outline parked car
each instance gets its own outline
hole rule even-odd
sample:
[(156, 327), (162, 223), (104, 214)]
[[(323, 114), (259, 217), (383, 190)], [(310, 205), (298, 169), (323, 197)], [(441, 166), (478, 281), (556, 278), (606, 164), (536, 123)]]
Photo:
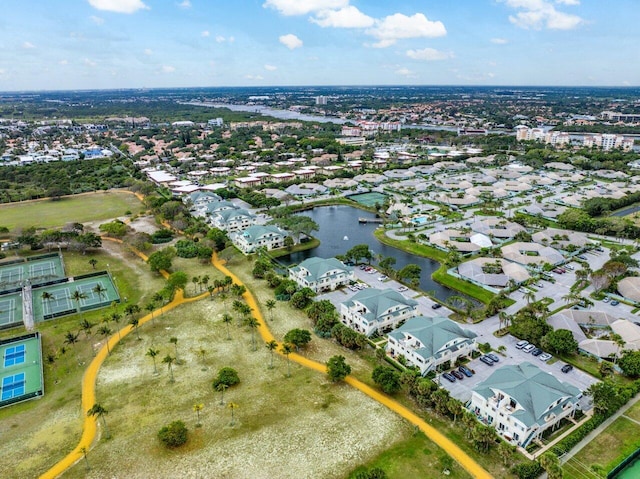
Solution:
[(403, 292), (408, 290), (408, 287), (404, 286), (400, 286), (398, 289), (399, 292)]
[(569, 364), (565, 364), (561, 369), (562, 372), (565, 373), (569, 373), (573, 368), (573, 366)]
[(543, 355), (543, 350), (539, 348), (535, 348), (531, 353), (532, 355), (536, 357), (541, 355), (542, 353)]
[(553, 357), (551, 354), (548, 353), (544, 353), (540, 355), (539, 358), (541, 361), (545, 362), (549, 360)]
[(389, 278), (385, 275), (381, 275), (383, 276), (379, 276), (378, 279), (380, 281), (384, 281), (388, 279)]
[(499, 357), (496, 354), (492, 353), (488, 353), (486, 356), (490, 358), (492, 361), (496, 362), (496, 363), (500, 361)]
[(619, 301), (615, 300), (613, 300), (610, 302), (611, 306), (617, 306), (619, 303)]
[(595, 248), (595, 251), (602, 252), (605, 250), (603, 248), (598, 246), (598, 247)]
[(442, 307), (442, 305), (438, 303), (435, 303), (430, 307), (435, 310), (436, 309), (438, 309)]
[(524, 340), (522, 340), (517, 343), (516, 343), (515, 347), (518, 349), (522, 349), (529, 345), (528, 341)]
[(454, 376), (459, 380), (462, 380), (464, 377), (462, 373), (457, 370), (452, 370), (451, 373)]
[(485, 356), (482, 356), (478, 359), (480, 359), (480, 361), (490, 366), (492, 366), (494, 365), (494, 361), (493, 361), (489, 358)]
[(606, 296), (605, 296), (602, 301), (605, 303), (608, 303), (610, 301), (610, 297)]
[(526, 353), (530, 353), (534, 350), (536, 349), (535, 345), (531, 344), (527, 344), (529, 345), (524, 346), (522, 350)]
[(456, 378), (451, 374), (447, 372), (442, 375), (444, 378), (453, 383), (454, 382), (456, 381)]
[(473, 376), (473, 372), (468, 368), (465, 366), (459, 366), (458, 370), (468, 377), (472, 377)]

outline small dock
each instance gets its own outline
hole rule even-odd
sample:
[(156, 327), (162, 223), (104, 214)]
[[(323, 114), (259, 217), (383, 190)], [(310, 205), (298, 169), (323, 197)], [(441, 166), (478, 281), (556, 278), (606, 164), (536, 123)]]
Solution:
[(370, 223), (376, 223), (381, 224), (383, 223), (383, 219), (381, 218), (367, 218), (359, 217), (358, 222), (363, 224)]

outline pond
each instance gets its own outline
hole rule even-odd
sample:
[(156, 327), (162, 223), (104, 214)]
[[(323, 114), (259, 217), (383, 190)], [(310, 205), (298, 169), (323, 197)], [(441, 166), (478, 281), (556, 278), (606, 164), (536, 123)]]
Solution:
[(612, 213), (611, 216), (622, 217), (630, 215), (634, 213), (640, 212), (640, 204), (636, 204), (618, 211)]
[(312, 210), (299, 213), (310, 217), (319, 225), (319, 231), (313, 235), (321, 241), (319, 246), (310, 250), (299, 252), (279, 258), (286, 264), (297, 264), (307, 258), (316, 256), (326, 258), (342, 254), (354, 246), (360, 244), (367, 244), (371, 251), (384, 257), (391, 256), (397, 260), (394, 269), (400, 269), (408, 264), (418, 264), (422, 269), (420, 280), (420, 289), (433, 295), (442, 301), (453, 295), (460, 295), (460, 293), (437, 283), (431, 277), (432, 273), (439, 268), (440, 264), (433, 260), (417, 256), (383, 244), (376, 239), (372, 232), (380, 225), (373, 223), (359, 224), (359, 218), (374, 219), (376, 215), (353, 207), (340, 205), (340, 206), (317, 207)]

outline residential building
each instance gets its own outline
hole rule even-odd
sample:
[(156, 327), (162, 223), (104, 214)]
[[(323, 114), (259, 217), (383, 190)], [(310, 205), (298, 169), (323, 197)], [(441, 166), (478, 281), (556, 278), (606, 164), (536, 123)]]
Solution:
[(348, 284), (356, 279), (352, 267), (346, 265), (340, 261), (334, 258), (325, 259), (317, 257), (313, 257), (302, 261), (299, 265), (289, 268), (289, 276), (301, 286), (309, 288), (315, 292), (329, 291)]
[(505, 440), (522, 447), (526, 447), (534, 440), (540, 438), (545, 431), (557, 427), (562, 419), (573, 417), (578, 402), (581, 396), (581, 391), (575, 387), (560, 381), (553, 375), (528, 362), (517, 365), (503, 366), (474, 388), (468, 407), (481, 421), (494, 427)]
[(373, 288), (368, 288), (357, 293), (350, 299), (340, 304), (341, 321), (347, 326), (363, 334), (370, 336), (376, 332), (397, 327), (400, 322), (409, 319), (418, 315), (417, 302), (404, 296), (395, 290), (389, 289), (380, 290)]
[(259, 248), (263, 247), (269, 250), (283, 247), (285, 238), (290, 235), (284, 231), (274, 226), (270, 225), (261, 226), (259, 225), (252, 225), (242, 232), (233, 233), (231, 236), (232, 241), (236, 247), (246, 254), (254, 253)]
[(403, 356), (409, 364), (417, 367), (423, 376), (430, 371), (445, 363), (452, 366), (459, 357), (470, 356), (471, 352), (477, 350), (476, 334), (467, 329), (463, 329), (459, 324), (444, 317), (429, 318), (422, 316), (416, 316), (406, 321), (402, 326), (388, 334), (387, 352), (394, 357)]
[(515, 127), (516, 133), (516, 137), (517, 141), (526, 141), (539, 140), (544, 139), (545, 131), (541, 128), (530, 128), (524, 125), (519, 125)]
[(244, 209), (238, 208), (228, 209), (218, 211), (212, 215), (210, 221), (211, 225), (228, 233), (239, 231), (241, 231), (255, 224), (256, 220), (255, 216)]
[(248, 176), (250, 177), (244, 177), (236, 178), (234, 181), (235, 186), (242, 188), (249, 188), (257, 186), (262, 184), (262, 179), (258, 177)]
[(554, 146), (562, 146), (570, 144), (570, 135), (566, 132), (562, 132), (555, 131), (545, 134), (545, 143), (550, 144)]
[(633, 139), (625, 139), (622, 135), (608, 134), (597, 134), (589, 136), (591, 135), (584, 136), (583, 145), (588, 148), (595, 147), (601, 148), (601, 149), (606, 151), (617, 148), (621, 148), (625, 151), (630, 151), (633, 147), (634, 143)]

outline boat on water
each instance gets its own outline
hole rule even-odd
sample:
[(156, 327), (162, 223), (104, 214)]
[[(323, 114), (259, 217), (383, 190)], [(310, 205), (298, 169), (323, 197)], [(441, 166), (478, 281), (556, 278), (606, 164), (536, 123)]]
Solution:
[(344, 241), (348, 241), (349, 240), (348, 236), (345, 235), (343, 238)]

